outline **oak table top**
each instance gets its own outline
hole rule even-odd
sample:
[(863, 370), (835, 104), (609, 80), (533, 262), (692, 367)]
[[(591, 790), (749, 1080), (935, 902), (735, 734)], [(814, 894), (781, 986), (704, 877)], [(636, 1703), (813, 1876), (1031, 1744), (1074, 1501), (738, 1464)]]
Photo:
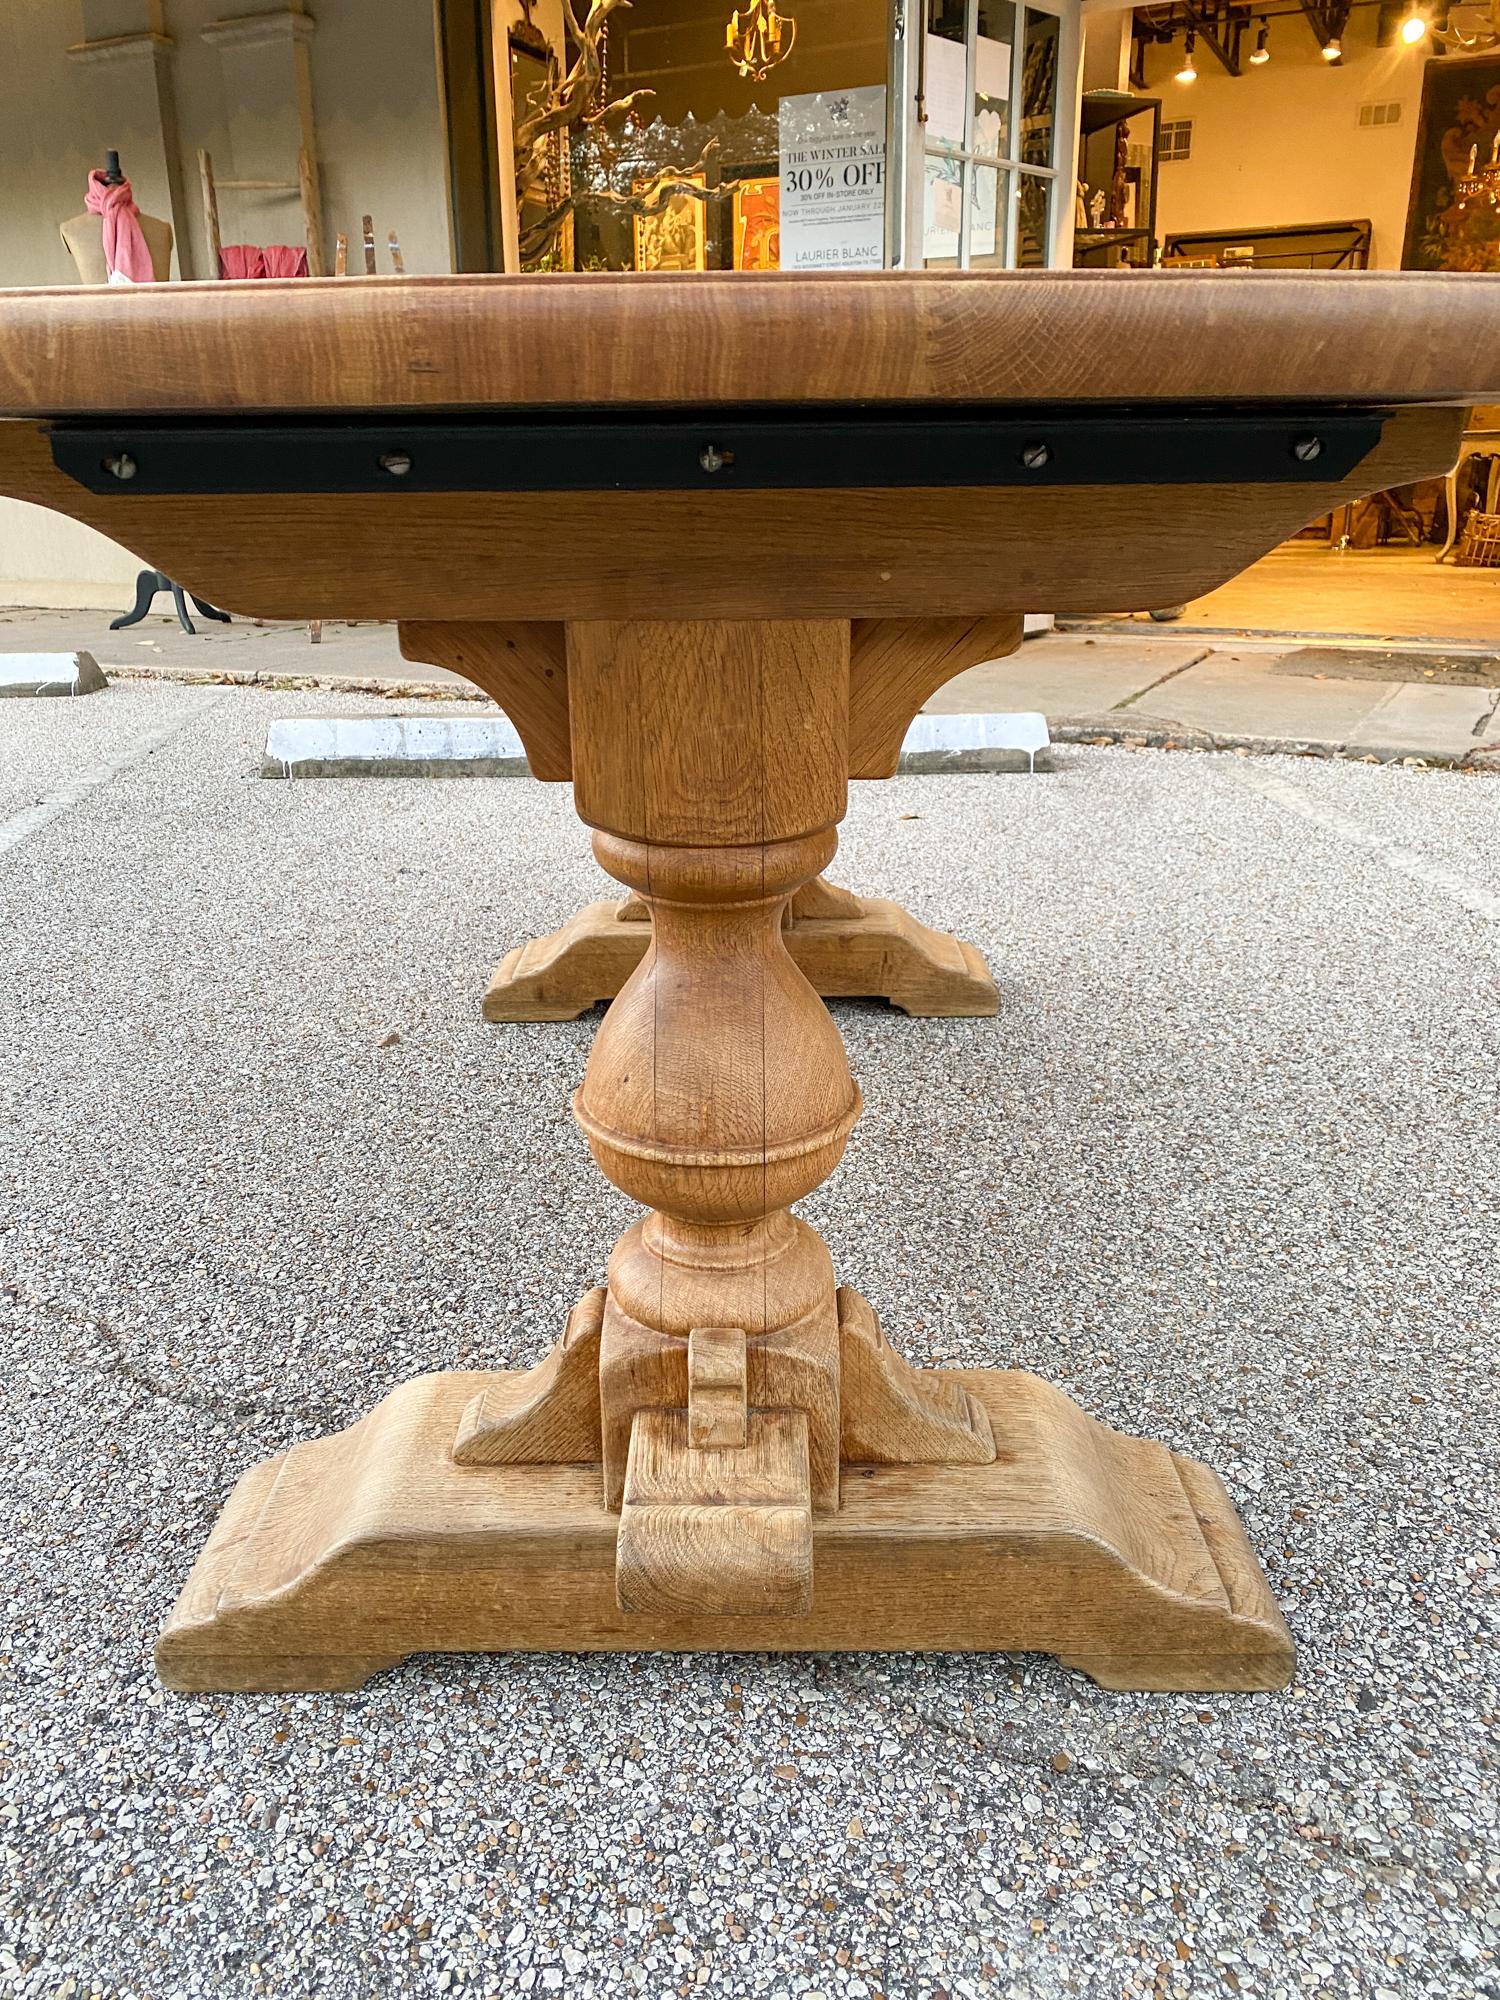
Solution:
[(234, 613), (399, 619), (405, 653), (458, 669), (507, 708), (538, 779), (569, 779), (599, 860), (637, 898), (650, 932), (596, 1035), (573, 1112), (598, 1167), (643, 1210), (536, 1369), (431, 1373), (389, 1394), (356, 1426), (254, 1466), (232, 1493), (157, 1646), (161, 1676), (177, 1688), (335, 1687), (429, 1649), (1042, 1648), (1117, 1688), (1276, 1688), (1294, 1671), (1292, 1641), (1222, 1485), (1207, 1466), (1108, 1428), (1026, 1372), (916, 1369), (793, 1208), (836, 1170), (862, 1103), (835, 1024), (785, 944), (787, 912), (835, 923), (838, 893), (822, 885), (852, 778), (889, 776), (911, 717), (944, 680), (1019, 643), (1023, 611), (1153, 608), (1200, 594), (1346, 499), (1448, 470), (1469, 404), (1500, 397), (1500, 278), (1440, 275), (987, 274), (453, 278), (0, 293), (0, 490), (84, 520)]
[(1495, 392), (1493, 341), (1500, 277), (1441, 273), (1122, 273), (1079, 271), (810, 275), (783, 273), (393, 277), (10, 291), (0, 301), (0, 415), (518, 408), (659, 404), (1257, 402), (1476, 403)]
[[(226, 610), (274, 617), (541, 620), (652, 615), (883, 618), (1145, 609), (1198, 596), (1354, 495), (1445, 471), (1455, 458), (1464, 405), (1492, 392), (1500, 278), (1418, 274), (1123, 274), (1082, 272), (390, 279), (57, 290), (0, 294), (0, 413), (0, 490), (75, 516)], [(101, 474), (105, 458), (134, 468), (128, 482)], [(1304, 462), (1288, 456), (1307, 437), (1324, 447)]]

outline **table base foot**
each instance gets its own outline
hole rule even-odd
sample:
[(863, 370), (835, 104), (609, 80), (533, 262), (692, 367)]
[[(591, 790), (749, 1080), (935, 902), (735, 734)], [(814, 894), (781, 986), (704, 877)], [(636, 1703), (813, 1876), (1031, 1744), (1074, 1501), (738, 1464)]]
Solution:
[(1222, 1484), (1207, 1467), (1093, 1421), (1055, 1387), (1021, 1371), (972, 1371), (942, 1376), (985, 1409), (997, 1446), (993, 1463), (844, 1466), (839, 1511), (812, 1518), (812, 1608), (798, 1615), (621, 1609), (616, 1596), (619, 1516), (604, 1508), (599, 1464), (459, 1463), (452, 1448), (463, 1415), (480, 1395), (505, 1396), (516, 1375), (448, 1371), (399, 1387), (352, 1429), (296, 1447), (249, 1472), (236, 1488), (157, 1645), (157, 1667), (166, 1685), (185, 1690), (346, 1688), (414, 1652), (535, 1650), (1046, 1651), (1112, 1689), (1279, 1689), (1293, 1674), (1294, 1647)]
[[(839, 893), (843, 903), (830, 915), (826, 901), (815, 905), (819, 913), (804, 915), (794, 906), (784, 935), (789, 952), (810, 983), (825, 998), (883, 998), (909, 1015), (928, 1017), (989, 1017), (1000, 1011), (996, 984), (981, 953), (968, 942), (925, 926), (895, 901)], [(483, 1019), (494, 1024), (572, 1019), (615, 997), (645, 954), (651, 934), (644, 906), (631, 899), (625, 902), (606, 900), (587, 905), (556, 932), (514, 948), (496, 968), (482, 1002)]]

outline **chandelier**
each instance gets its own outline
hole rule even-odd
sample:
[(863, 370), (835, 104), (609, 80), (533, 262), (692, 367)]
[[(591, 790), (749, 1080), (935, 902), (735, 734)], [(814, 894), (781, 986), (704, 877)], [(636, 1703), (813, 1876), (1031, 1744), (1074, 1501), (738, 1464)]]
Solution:
[(726, 49), (740, 76), (763, 81), (770, 70), (790, 55), (795, 44), (796, 23), (793, 18), (779, 14), (773, 0), (752, 0), (751, 6), (743, 14), (737, 10), (732, 13), (726, 26)]
[(1487, 199), (1493, 206), (1500, 207), (1500, 129), (1497, 129), (1491, 149), (1488, 163), (1481, 167), (1479, 163), (1479, 147), (1477, 142), (1471, 147), (1467, 172), (1455, 181), (1455, 191), (1462, 202)]

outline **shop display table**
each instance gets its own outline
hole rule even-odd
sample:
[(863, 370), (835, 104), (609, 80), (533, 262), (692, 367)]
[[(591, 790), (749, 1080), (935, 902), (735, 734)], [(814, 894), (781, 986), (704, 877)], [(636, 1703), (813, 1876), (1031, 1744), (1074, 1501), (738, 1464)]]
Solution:
[(849, 779), (889, 775), (910, 719), (982, 625), (987, 658), (1029, 607), (1081, 614), (1188, 601), (1348, 498), (1447, 470), (1468, 403), (1500, 391), (1500, 280), (1468, 277), (1073, 273), (310, 281), (0, 295), (0, 490), (81, 518), (232, 613), (398, 619), (415, 658), (482, 649), (539, 778), (568, 779), (602, 865), (650, 911), (650, 946), (599, 1028), (573, 1110), (600, 1170), (644, 1207), (542, 1364), (526, 1372), (435, 1372), (399, 1387), (353, 1427), (254, 1467), (234, 1490), (158, 1644), (161, 1677), (179, 1689), (345, 1687), (416, 1650), (516, 1648), (1042, 1648), (1113, 1687), (1271, 1688), (1287, 1681), (1293, 1646), (1222, 1486), (1205, 1465), (1107, 1427), (1027, 1372), (915, 1369), (792, 1206), (834, 1172), (861, 1106), (836, 1027), (784, 945), (783, 912), (832, 862)]

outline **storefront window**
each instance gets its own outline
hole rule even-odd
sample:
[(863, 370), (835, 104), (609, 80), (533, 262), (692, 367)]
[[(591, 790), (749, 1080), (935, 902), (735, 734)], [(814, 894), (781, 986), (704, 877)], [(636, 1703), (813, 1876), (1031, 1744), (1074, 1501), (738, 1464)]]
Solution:
[[(564, 65), (547, 62), (560, 53), (539, 24), (556, 0), (530, 0), (536, 14), (510, 28), (518, 264), (529, 271), (874, 270), (890, 264), (946, 269), (1050, 263), (1058, 253), (1057, 175), (1071, 176), (1071, 138), (1061, 107), (1071, 105), (1078, 35), (1070, 0), (784, 0), (638, 0), (628, 9), (577, 11)], [(565, 107), (560, 80), (575, 65), (593, 84)]]
[(1010, 0), (929, 0), (922, 56), (919, 127), (924, 166), (921, 262), (928, 268), (970, 268), (1047, 263), (1051, 257), (1059, 127), (1058, 103), (1061, 26), (1058, 14), (1037, 7), (1019, 8)]
[(890, 21), (887, 0), (786, 0), (786, 9), (758, 0), (638, 0), (611, 16), (599, 58), (607, 101), (635, 99), (627, 114), (575, 125), (566, 151), (574, 203), (567, 263), (546, 268), (637, 270), (879, 269), (886, 263), (886, 174)]

